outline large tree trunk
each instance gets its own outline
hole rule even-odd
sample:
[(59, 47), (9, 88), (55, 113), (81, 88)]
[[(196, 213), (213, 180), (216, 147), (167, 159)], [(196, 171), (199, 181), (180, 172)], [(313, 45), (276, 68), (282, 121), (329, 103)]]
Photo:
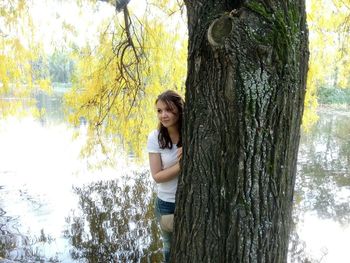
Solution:
[(307, 73), (308, 55), (307, 31), (304, 0), (257, 0), (251, 1), (209, 0), (187, 1), (189, 41), (188, 73), (186, 87), (186, 102), (183, 140), (184, 152), (182, 173), (180, 177), (176, 203), (174, 239), (172, 249), (172, 262), (256, 262), (277, 263), (286, 262), (287, 256), (296, 169), (296, 165)]

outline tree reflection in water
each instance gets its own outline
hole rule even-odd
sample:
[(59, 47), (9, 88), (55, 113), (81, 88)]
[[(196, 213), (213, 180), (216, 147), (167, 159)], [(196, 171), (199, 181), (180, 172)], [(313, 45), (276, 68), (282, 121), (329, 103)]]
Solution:
[(347, 114), (334, 114), (321, 112), (319, 122), (310, 133), (303, 136), (299, 152), (299, 174), (296, 187), (296, 196), (301, 200), (300, 205), (296, 208), (305, 211), (309, 210), (316, 211), (319, 218), (326, 219), (331, 219), (344, 225), (350, 223), (350, 173), (349, 169), (350, 165), (350, 116)]
[[(327, 219), (346, 227), (350, 225), (350, 117), (348, 112), (329, 112), (320, 110), (319, 114), (320, 118), (317, 124), (309, 133), (304, 133), (301, 139), (298, 160), (298, 172), (295, 191), (294, 222), (294, 229), (291, 235), (289, 256), (290, 262), (323, 262), (328, 252), (326, 247), (319, 252), (318, 259), (312, 258), (306, 252), (308, 244), (300, 239), (296, 229), (298, 224), (303, 225), (304, 214), (311, 212), (315, 213), (320, 220)], [(340, 242), (335, 239), (334, 242)]]
[[(67, 243), (60, 240), (61, 236), (52, 235), (52, 231), (46, 229), (51, 221), (43, 221), (42, 232), (35, 232), (34, 236), (29, 232), (25, 231), (27, 224), (26, 217), (22, 218), (19, 214), (23, 211), (9, 213), (6, 209), (5, 203), (17, 207), (28, 206), (32, 216), (37, 220), (47, 220), (49, 211), (37, 209), (38, 204), (50, 207), (55, 204), (49, 200), (45, 202), (40, 199), (34, 205), (30, 194), (25, 195), (21, 200), (17, 198), (17, 192), (12, 193), (13, 189), (22, 193), (22, 189), (0, 186), (1, 193), (0, 204), (0, 263), (2, 258), (19, 262), (103, 262), (158, 262), (162, 261), (160, 238), (153, 211), (153, 183), (148, 172), (135, 173), (131, 176), (111, 181), (92, 182), (82, 187), (77, 187), (73, 190), (78, 197), (79, 203), (66, 219), (65, 237), (70, 241), (70, 255), (66, 255), (65, 247), (61, 250), (55, 245)], [(295, 196), (294, 219), (295, 228), (290, 240), (289, 262), (301, 263), (314, 262), (349, 262), (345, 252), (332, 250), (328, 246), (329, 255), (326, 250), (319, 251), (318, 255), (308, 254), (311, 243), (306, 239), (311, 232), (304, 234), (299, 229), (313, 228), (310, 222), (306, 222), (306, 215), (313, 214), (313, 219), (321, 222), (320, 226), (325, 228), (318, 232), (327, 232), (329, 222), (349, 230), (350, 220), (350, 113), (335, 113), (319, 112), (320, 118), (316, 126), (308, 133), (304, 133), (301, 139), (298, 162), (298, 171)], [(337, 237), (327, 242), (327, 247), (332, 241), (337, 248), (348, 243), (349, 239), (341, 240)], [(340, 261), (332, 260), (331, 256), (338, 252), (343, 257)], [(315, 232), (316, 238), (327, 236), (323, 233), (319, 234)]]
[(153, 185), (149, 178), (149, 172), (134, 173), (133, 177), (119, 178), (121, 179), (110, 181), (102, 181), (85, 186), (73, 189), (79, 196), (79, 211), (72, 211), (72, 215), (67, 218), (68, 228), (65, 232), (65, 237), (69, 238), (72, 247), (70, 252), (72, 259), (93, 262), (160, 262), (162, 258), (161, 249), (161, 243), (159, 238), (158, 227), (154, 217), (153, 206)]
[(51, 262), (53, 263), (60, 262), (57, 257), (48, 258), (42, 255), (42, 250), (38, 247), (42, 244), (50, 244), (53, 240), (48, 234), (47, 236), (42, 228), (41, 232), (39, 236), (30, 237), (20, 233), (16, 226), (17, 223), (15, 219), (5, 216), (4, 212), (0, 207), (0, 262), (8, 263), (15, 262), (21, 262), (25, 263), (36, 262)]

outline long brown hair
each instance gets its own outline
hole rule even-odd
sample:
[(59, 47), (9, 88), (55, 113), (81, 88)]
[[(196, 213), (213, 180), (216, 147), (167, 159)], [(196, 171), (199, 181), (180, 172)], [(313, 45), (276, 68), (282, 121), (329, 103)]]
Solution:
[[(179, 141), (176, 143), (177, 147), (181, 147), (182, 145), (182, 134), (181, 136), (182, 126), (183, 113), (184, 105), (184, 101), (180, 95), (174, 91), (170, 90), (167, 90), (159, 95), (157, 98), (155, 104), (159, 101), (163, 102), (170, 108), (173, 113), (175, 113), (175, 107), (178, 111), (179, 116), (178, 123)], [(158, 139), (159, 145), (161, 149), (166, 149), (164, 148), (172, 149), (173, 145), (167, 128), (163, 126), (160, 121), (159, 126), (159, 128), (158, 126), (159, 132)]]

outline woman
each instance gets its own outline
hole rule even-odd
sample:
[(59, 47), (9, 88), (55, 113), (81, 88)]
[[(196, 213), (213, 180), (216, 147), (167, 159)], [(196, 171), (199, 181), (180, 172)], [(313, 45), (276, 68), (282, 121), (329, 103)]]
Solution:
[(182, 154), (182, 147), (181, 132), (184, 101), (178, 93), (168, 90), (158, 96), (156, 102), (156, 106), (159, 123), (158, 129), (151, 132), (148, 138), (147, 149), (149, 156), (150, 170), (153, 178), (156, 182), (158, 186), (157, 196), (155, 204), (155, 210), (158, 221), (161, 222), (161, 229), (163, 241), (163, 250), (165, 262), (169, 262), (170, 251), (172, 236), (172, 230), (166, 229), (162, 223), (167, 215), (173, 214), (175, 209), (175, 197), (180, 169), (180, 161)]

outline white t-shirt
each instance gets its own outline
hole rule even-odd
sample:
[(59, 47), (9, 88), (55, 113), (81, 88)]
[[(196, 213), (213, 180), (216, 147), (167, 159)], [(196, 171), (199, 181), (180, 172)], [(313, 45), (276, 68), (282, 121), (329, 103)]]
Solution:
[[(165, 169), (174, 165), (177, 161), (177, 147), (174, 143), (172, 149), (164, 148), (166, 149), (161, 149), (159, 145), (158, 138), (159, 130), (155, 130), (150, 133), (148, 137), (147, 150), (150, 153), (160, 153), (161, 160), (162, 164), (162, 169)], [(158, 183), (158, 197), (163, 201), (175, 203), (175, 196), (177, 188), (178, 181), (178, 177), (176, 177), (168, 182)]]

